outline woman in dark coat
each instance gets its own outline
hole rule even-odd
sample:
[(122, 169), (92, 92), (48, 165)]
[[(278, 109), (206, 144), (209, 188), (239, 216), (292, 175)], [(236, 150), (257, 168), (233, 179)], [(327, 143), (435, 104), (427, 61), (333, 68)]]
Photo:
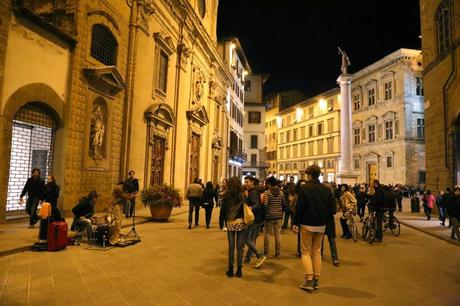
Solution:
[(203, 191), (202, 196), (202, 205), (205, 210), (206, 220), (206, 228), (209, 229), (210, 227), (210, 223), (212, 215), (212, 211), (214, 206), (214, 203), (217, 203), (218, 199), (218, 194), (211, 181), (207, 182), (206, 187)]
[[(50, 174), (47, 178), (47, 183), (45, 186), (45, 190), (43, 196), (44, 202), (50, 203), (51, 207), (51, 219), (52, 221), (56, 220), (61, 219), (61, 215), (57, 205), (60, 190), (60, 186), (56, 184), (55, 177)], [(46, 240), (47, 238), (48, 219), (42, 219), (40, 222), (39, 236), (39, 240), (42, 241)]]
[[(338, 258), (336, 242), (335, 240), (336, 236), (336, 231), (334, 213), (330, 218), (327, 224), (326, 225), (325, 234), (328, 238), (328, 240), (330, 247), (332, 261), (335, 266), (339, 266), (339, 262)], [(328, 183), (324, 183), (324, 185), (331, 189), (331, 190), (334, 195), (334, 190), (332, 186)], [(321, 250), (321, 254), (323, 253), (323, 243), (322, 246)], [(324, 243), (324, 238), (323, 236), (323, 241)]]

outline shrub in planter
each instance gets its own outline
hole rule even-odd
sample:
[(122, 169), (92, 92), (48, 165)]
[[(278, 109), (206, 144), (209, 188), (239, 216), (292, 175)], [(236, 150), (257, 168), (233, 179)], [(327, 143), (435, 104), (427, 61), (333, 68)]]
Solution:
[(154, 185), (147, 188), (141, 191), (141, 199), (144, 204), (149, 206), (153, 219), (157, 221), (167, 221), (171, 213), (173, 207), (180, 207), (182, 203), (182, 198), (180, 194), (178, 189), (176, 189), (172, 186), (167, 184), (161, 185)]

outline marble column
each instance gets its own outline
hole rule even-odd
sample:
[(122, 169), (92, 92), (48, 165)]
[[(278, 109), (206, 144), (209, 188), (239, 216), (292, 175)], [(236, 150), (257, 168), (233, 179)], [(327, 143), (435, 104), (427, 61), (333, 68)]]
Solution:
[(358, 175), (353, 171), (352, 138), (353, 140), (352, 129), (351, 98), (351, 86), (352, 76), (348, 74), (341, 74), (337, 80), (337, 81), (340, 86), (340, 94), (341, 102), (340, 100), (341, 122), (341, 156), (339, 164), (338, 175), (337, 175), (339, 183), (344, 183), (352, 185), (356, 183)]

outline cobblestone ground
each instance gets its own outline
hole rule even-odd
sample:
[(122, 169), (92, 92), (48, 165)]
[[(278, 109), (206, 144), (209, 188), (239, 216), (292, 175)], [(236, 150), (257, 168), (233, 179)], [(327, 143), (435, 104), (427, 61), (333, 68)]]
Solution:
[[(294, 234), (287, 232), (282, 235), (282, 254), (280, 258), (269, 257), (265, 265), (259, 271), (245, 266), (242, 279), (225, 277), (227, 262), (227, 245), (225, 233), (217, 229), (217, 217), (219, 210), (215, 208), (212, 227), (208, 230), (203, 226), (190, 230), (186, 228), (186, 214), (175, 216), (167, 223), (149, 223), (136, 226), (143, 241), (135, 246), (105, 250), (88, 249), (85, 245), (69, 247), (65, 251), (35, 253), (31, 251), (0, 257), (0, 305), (330, 305), (453, 305), (460, 305), (460, 247), (403, 226), (401, 236), (397, 238), (386, 232), (383, 243), (370, 245), (362, 241), (356, 243), (338, 238), (338, 250), (342, 265), (335, 268), (330, 262), (329, 253), (326, 247), (320, 291), (310, 294), (299, 289), (303, 274), (300, 261), (294, 256), (296, 239)], [(258, 247), (262, 246), (262, 235), (258, 241)]]

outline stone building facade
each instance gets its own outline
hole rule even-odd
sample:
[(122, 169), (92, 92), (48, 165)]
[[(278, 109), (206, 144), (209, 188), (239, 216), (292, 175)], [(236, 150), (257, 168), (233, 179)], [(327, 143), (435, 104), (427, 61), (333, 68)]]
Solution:
[[(60, 209), (70, 210), (81, 196), (94, 189), (100, 193), (99, 206), (109, 205), (111, 188), (125, 177), (129, 170), (134, 169), (142, 187), (157, 183), (169, 183), (183, 191), (194, 177), (216, 182), (227, 174), (226, 158), (228, 114), (225, 106), (228, 88), (233, 83), (232, 74), (218, 53), (216, 33), (218, 0), (174, 0), (170, 1), (130, 0), (97, 1), (51, 0), (9, 0), (0, 2), (0, 71), (0, 127), (2, 131), (0, 141), (0, 152), (4, 157), (0, 162), (0, 170), (6, 174), (0, 180), (0, 221), (22, 209), (17, 204), (18, 193), (30, 173), (31, 168), (36, 166), (42, 169), (42, 175), (53, 174), (61, 186)], [(39, 145), (33, 142), (37, 139), (41, 140)]]
[(460, 18), (460, 2), (452, 0), (420, 0), (420, 8), (424, 73), (425, 105), (426, 131), (427, 187), (433, 190), (440, 190), (452, 185), (460, 183), (460, 60)]
[(332, 182), (336, 180), (338, 166), (338, 162), (340, 155), (340, 114), (339, 89), (333, 89), (308, 99), (281, 111), (277, 115), (278, 119), (277, 132), (277, 171), (279, 180), (287, 180), (289, 176), (293, 176), (296, 180), (306, 178), (305, 169), (310, 165), (316, 164), (321, 168), (322, 174), (319, 180)]
[(231, 86), (227, 89), (226, 104), (226, 108), (229, 115), (228, 152), (228, 169), (227, 173), (228, 177), (236, 176), (241, 178), (243, 165), (247, 160), (247, 154), (243, 145), (244, 137), (244, 100), (245, 94), (244, 85), (246, 76), (252, 73), (251, 69), (246, 57), (243, 49), (238, 39), (234, 37), (220, 40), (218, 48), (227, 68), (231, 71)]
[(424, 106), (422, 72), (422, 56), (420, 50), (400, 49), (369, 66), (353, 74), (352, 87), (352, 129), (354, 170), (359, 173), (358, 182), (370, 182), (374, 179), (378, 179), (385, 184), (424, 184), (425, 172)]
[(266, 172), (267, 166), (265, 148), (265, 106), (263, 102), (263, 85), (268, 78), (268, 75), (260, 74), (247, 75), (245, 80), (244, 123), (244, 140), (243, 144), (246, 149), (248, 157), (243, 166), (243, 176), (250, 175), (254, 176), (263, 181), (266, 177)]
[(263, 98), (266, 109), (265, 114), (265, 139), (266, 147), (265, 149), (267, 161), (267, 175), (278, 177), (277, 166), (278, 155), (277, 150), (278, 139), (277, 132), (279, 124), (281, 124), (281, 120), (278, 115), (279, 111), (288, 107), (305, 99), (307, 97), (302, 93), (296, 90), (280, 92), (270, 94)]

